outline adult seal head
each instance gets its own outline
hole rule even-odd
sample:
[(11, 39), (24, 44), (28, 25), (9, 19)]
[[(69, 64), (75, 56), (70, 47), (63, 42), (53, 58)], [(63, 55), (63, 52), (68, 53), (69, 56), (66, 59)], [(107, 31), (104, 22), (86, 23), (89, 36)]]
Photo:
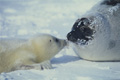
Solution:
[(79, 19), (75, 22), (73, 26), (71, 31), (67, 34), (67, 37), (68, 41), (73, 42), (75, 47), (74, 49), (75, 49), (77, 55), (84, 59), (92, 61), (120, 61), (120, 27), (120, 1), (118, 0), (112, 1), (114, 0), (104, 0), (93, 7), (90, 11), (85, 14)]

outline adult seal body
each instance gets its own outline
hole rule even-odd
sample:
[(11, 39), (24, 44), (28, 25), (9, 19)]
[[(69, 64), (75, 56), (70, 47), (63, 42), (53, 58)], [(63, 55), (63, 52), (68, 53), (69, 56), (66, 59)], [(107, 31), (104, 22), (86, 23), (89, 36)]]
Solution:
[(74, 48), (77, 55), (86, 60), (95, 61), (120, 61), (120, 1), (118, 0), (104, 0), (96, 5), (89, 11), (76, 21), (73, 26), (71, 31), (67, 34), (67, 39), (71, 42), (73, 42)]

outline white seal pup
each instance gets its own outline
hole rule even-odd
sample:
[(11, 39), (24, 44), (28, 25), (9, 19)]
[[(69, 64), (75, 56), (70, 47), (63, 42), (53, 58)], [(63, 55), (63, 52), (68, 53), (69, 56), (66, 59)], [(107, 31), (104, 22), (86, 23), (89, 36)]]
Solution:
[(74, 43), (75, 47), (76, 54), (82, 58), (87, 60), (94, 61), (120, 61), (120, 0), (104, 0), (96, 5), (89, 11), (85, 14), (79, 19), (76, 21), (72, 28), (72, 31), (67, 34), (67, 39), (72, 42)]
[(39, 70), (52, 68), (51, 64), (49, 60), (55, 56), (66, 44), (66, 41), (62, 39), (59, 39), (53, 36), (46, 34), (39, 34), (41, 35), (36, 35), (31, 38), (27, 39), (20, 39), (12, 38), (0, 39), (0, 73), (3, 72), (7, 72), (17, 70), (36, 69), (40, 69)]

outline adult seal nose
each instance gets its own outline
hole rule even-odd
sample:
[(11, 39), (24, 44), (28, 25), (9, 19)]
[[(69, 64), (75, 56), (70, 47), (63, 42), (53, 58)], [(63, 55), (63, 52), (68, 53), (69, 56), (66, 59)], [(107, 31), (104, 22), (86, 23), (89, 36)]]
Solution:
[[(76, 35), (74, 34), (74, 31), (72, 31), (67, 34), (67, 38), (69, 41), (76, 42), (77, 41), (77, 38)], [(73, 36), (74, 35), (74, 36)]]

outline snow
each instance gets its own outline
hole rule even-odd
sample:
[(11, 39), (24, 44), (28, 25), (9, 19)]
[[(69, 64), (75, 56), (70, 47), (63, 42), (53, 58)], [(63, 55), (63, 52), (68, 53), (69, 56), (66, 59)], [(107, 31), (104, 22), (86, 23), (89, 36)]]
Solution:
[[(73, 24), (76, 20), (78, 18), (87, 11), (95, 4), (100, 0), (51, 0), (0, 0), (0, 36), (1, 38), (12, 37), (26, 37), (39, 33), (46, 33), (51, 34), (60, 38), (62, 38), (66, 39), (66, 35), (71, 29)], [(52, 69), (39, 71), (40, 70), (20, 70), (7, 73), (1, 73), (0, 76), (0, 80), (120, 80), (120, 62), (93, 62), (84, 60), (79, 58), (75, 53), (71, 47), (65, 47), (61, 52), (54, 57), (51, 61), (53, 67)]]

